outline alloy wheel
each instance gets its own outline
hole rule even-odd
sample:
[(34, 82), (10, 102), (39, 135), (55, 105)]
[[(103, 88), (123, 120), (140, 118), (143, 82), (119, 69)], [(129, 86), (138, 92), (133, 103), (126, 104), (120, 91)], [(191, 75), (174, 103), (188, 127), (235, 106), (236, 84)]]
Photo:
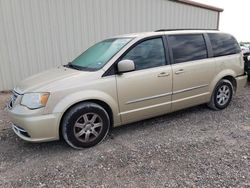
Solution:
[(96, 139), (100, 134), (103, 128), (103, 121), (101, 117), (98, 114), (94, 113), (87, 113), (85, 114), (84, 114), (77, 119), (74, 125), (74, 135), (77, 140), (84, 143), (90, 142)]
[(222, 85), (218, 90), (216, 97), (216, 100), (218, 104), (222, 106), (226, 104), (226, 102), (227, 104), (230, 98), (231, 92), (229, 86), (225, 85)]

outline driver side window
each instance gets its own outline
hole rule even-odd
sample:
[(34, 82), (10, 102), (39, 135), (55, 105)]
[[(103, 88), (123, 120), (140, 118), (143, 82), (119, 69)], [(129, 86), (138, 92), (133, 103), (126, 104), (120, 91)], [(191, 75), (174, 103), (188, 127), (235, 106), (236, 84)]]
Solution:
[(123, 60), (125, 59), (134, 61), (136, 70), (140, 70), (150, 68), (167, 65), (166, 64), (165, 53), (162, 38), (153, 38), (155, 39), (150, 39), (142, 42), (137, 45), (130, 50), (122, 59)]

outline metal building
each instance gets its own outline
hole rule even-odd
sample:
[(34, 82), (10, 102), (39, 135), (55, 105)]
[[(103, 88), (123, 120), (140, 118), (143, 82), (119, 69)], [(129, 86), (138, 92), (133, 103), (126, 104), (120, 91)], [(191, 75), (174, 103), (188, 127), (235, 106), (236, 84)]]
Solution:
[(0, 0), (0, 91), (12, 89), (19, 81), (28, 76), (36, 73), (71, 61), (88, 47), (95, 42), (114, 35), (134, 32), (151, 31), (159, 29), (182, 28), (217, 29), (219, 24), (219, 15), (223, 10), (219, 8), (213, 7), (187, 0)]

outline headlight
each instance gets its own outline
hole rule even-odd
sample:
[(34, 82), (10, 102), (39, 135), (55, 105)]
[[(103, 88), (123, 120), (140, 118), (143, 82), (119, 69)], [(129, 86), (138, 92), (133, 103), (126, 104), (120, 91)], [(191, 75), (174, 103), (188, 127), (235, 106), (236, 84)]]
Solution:
[(24, 94), (21, 101), (21, 105), (28, 107), (30, 109), (37, 109), (43, 107), (45, 107), (47, 103), (49, 97), (49, 93), (28, 93)]

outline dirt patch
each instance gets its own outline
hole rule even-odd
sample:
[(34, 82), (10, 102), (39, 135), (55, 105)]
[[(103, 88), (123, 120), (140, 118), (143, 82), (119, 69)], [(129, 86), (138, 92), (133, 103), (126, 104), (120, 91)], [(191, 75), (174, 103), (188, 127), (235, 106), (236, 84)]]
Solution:
[(61, 141), (39, 144), (31, 144), (23, 141), (16, 136), (11, 129), (9, 119), (3, 110), (9, 94), (0, 94), (0, 187), (116, 187), (238, 187), (250, 187), (250, 98), (250, 86), (246, 87), (242, 93), (234, 98), (230, 106), (222, 111), (212, 111), (204, 105), (199, 106), (156, 118), (120, 127), (113, 130), (113, 139), (108, 138), (101, 144), (92, 148), (78, 151), (72, 149)]
[(5, 110), (7, 101), (9, 100), (10, 96), (10, 94), (6, 92), (7, 93), (0, 93), (0, 133), (11, 127), (9, 127), (10, 122), (6, 112)]

